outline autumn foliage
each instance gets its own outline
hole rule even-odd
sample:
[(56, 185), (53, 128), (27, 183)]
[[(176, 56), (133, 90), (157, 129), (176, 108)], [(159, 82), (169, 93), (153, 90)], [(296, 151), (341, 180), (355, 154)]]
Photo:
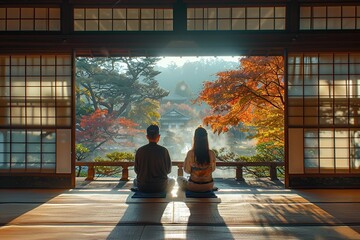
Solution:
[(88, 115), (84, 115), (81, 120), (80, 125), (81, 130), (76, 135), (78, 144), (79, 142), (86, 146), (91, 150), (97, 149), (102, 145), (106, 143), (113, 143), (120, 142), (124, 145), (128, 145), (131, 143), (126, 139), (130, 136), (133, 136), (141, 131), (135, 128), (139, 125), (130, 120), (125, 118), (118, 118), (112, 114), (109, 114), (107, 110), (103, 110), (97, 109), (92, 114)]
[(213, 82), (205, 82), (197, 100), (199, 103), (203, 102), (207, 104), (211, 107), (211, 111), (203, 120), (206, 125), (210, 125), (214, 132), (220, 133), (228, 131), (230, 126), (238, 126), (241, 122), (252, 129), (256, 129), (255, 136), (259, 142), (266, 142), (270, 141), (282, 145), (284, 137), (283, 135), (284, 117), (284, 84), (283, 80), (284, 72), (284, 65), (283, 58), (278, 56), (266, 57), (251, 56), (240, 59), (240, 65), (239, 69), (226, 71), (217, 73), (217, 79)]

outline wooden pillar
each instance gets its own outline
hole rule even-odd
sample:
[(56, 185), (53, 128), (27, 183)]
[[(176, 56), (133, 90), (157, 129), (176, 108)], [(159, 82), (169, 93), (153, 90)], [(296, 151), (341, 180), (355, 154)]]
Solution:
[(245, 179), (243, 177), (243, 165), (240, 165), (236, 167), (236, 180), (239, 181), (245, 181)]
[(277, 175), (277, 167), (275, 163), (271, 163), (270, 166), (270, 177), (272, 181), (278, 180)]
[(127, 165), (125, 166), (126, 165), (122, 166), (122, 175), (120, 180), (123, 181), (127, 181), (129, 180), (128, 167)]
[(89, 181), (93, 181), (94, 180), (95, 172), (94, 166), (93, 164), (89, 164), (88, 167), (87, 178), (85, 180)]
[(183, 176), (183, 168), (182, 164), (179, 164), (178, 167), (178, 176)]

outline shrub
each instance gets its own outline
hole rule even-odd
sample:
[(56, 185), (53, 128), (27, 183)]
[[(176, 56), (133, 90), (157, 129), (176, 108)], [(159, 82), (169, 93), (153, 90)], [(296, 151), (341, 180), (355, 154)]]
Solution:
[[(125, 152), (119, 152), (115, 151), (117, 152), (108, 153), (105, 157), (98, 157), (94, 158), (94, 162), (102, 162), (106, 161), (113, 162), (119, 162), (134, 161), (134, 155), (133, 153)], [(112, 166), (98, 166), (96, 167), (95, 168), (96, 174), (99, 176), (117, 176), (121, 175), (122, 167)]]
[(90, 150), (86, 147), (81, 144), (77, 144), (75, 145), (76, 149), (75, 148), (76, 152), (76, 161), (81, 161), (85, 159), (89, 156)]
[[(249, 162), (270, 162), (283, 161), (283, 152), (281, 148), (277, 149), (272, 148), (270, 152), (268, 144), (264, 144), (257, 147), (257, 154), (252, 156), (241, 156), (229, 151), (225, 147), (218, 150), (213, 149), (215, 153), (218, 160), (226, 162), (232, 161)], [(244, 167), (244, 173), (248, 175), (252, 175), (258, 177), (267, 177), (270, 175), (268, 167), (258, 166), (260, 167)], [(281, 177), (284, 175), (284, 167), (278, 167), (278, 176)]]
[[(90, 150), (86, 147), (81, 144), (77, 144), (75, 145), (76, 149), (76, 161), (81, 161), (85, 159), (89, 156)], [(82, 172), (82, 166), (78, 166), (77, 168), (76, 166), (77, 176), (78, 177), (86, 175), (84, 174), (86, 173)]]

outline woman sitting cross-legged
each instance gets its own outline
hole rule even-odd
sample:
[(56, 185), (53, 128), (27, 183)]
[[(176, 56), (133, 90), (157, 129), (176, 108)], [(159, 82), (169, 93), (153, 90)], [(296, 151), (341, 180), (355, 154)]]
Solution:
[(192, 149), (188, 151), (187, 155), (184, 162), (184, 171), (190, 175), (188, 180), (184, 177), (178, 177), (177, 181), (179, 185), (180, 189), (192, 191), (197, 192), (205, 192), (214, 190), (214, 182), (212, 177), (212, 173), (215, 169), (216, 165), (216, 160), (215, 153), (211, 150), (209, 148), (207, 132), (204, 128), (200, 126), (195, 131)]

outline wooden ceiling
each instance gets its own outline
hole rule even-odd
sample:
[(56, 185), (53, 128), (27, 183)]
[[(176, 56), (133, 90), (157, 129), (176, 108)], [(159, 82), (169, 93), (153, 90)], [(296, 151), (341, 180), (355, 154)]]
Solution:
[[(320, 4), (356, 4), (358, 1), (333, 1), (283, 0), (274, 1), (266, 0), (257, 1), (225, 0), (218, 1), (212, 0), (186, 0), (182, 1), (170, 0), (104, 0), (100, 1), (90, 0), (17, 0), (10, 1), (0, 0), (0, 7), (24, 7), (58, 6), (62, 8), (62, 30), (58, 32), (36, 32), (32, 31), (26, 32), (0, 32), (0, 53), (52, 52), (73, 52), (81, 56), (111, 56), (116, 55), (149, 56), (226, 55), (281, 55), (286, 51), (360, 51), (360, 30), (334, 31), (298, 31), (298, 7), (300, 3), (305, 4), (313, 3)], [(72, 32), (72, 7), (77, 6), (95, 6), (99, 7), (120, 6), (118, 7), (130, 5), (140, 7), (153, 5), (166, 7), (170, 6), (174, 8), (174, 26), (178, 20), (186, 21), (175, 16), (176, 9), (180, 7), (198, 5), (205, 7), (214, 5), (221, 6), (228, 6), (236, 4), (255, 5), (263, 5), (275, 4), (286, 5), (288, 9), (287, 18), (287, 27), (285, 31), (189, 31), (174, 28), (172, 32), (162, 32), (156, 31), (148, 32)]]

